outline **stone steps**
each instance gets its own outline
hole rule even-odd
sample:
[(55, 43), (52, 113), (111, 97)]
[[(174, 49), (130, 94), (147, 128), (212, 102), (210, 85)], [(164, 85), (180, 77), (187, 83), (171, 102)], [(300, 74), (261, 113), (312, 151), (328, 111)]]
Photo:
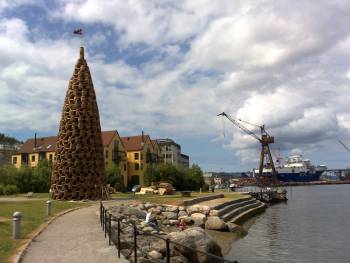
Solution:
[(183, 206), (190, 206), (201, 203), (207, 201), (217, 199), (224, 198), (224, 194), (216, 194), (212, 195), (202, 196), (186, 200), (185, 199), (182, 203)]
[(221, 217), (222, 216), (229, 213), (230, 212), (234, 210), (243, 206), (251, 204), (256, 202), (256, 200), (252, 198), (248, 198), (250, 199), (239, 201), (241, 202), (236, 202), (232, 204), (228, 204), (219, 210), (217, 215)]
[(232, 218), (234, 218), (238, 216), (248, 210), (253, 209), (260, 206), (261, 204), (261, 202), (257, 200), (253, 199), (254, 200), (245, 201), (237, 204), (237, 207), (220, 216), (225, 222), (230, 222)]
[(230, 205), (236, 204), (241, 202), (250, 200), (254, 199), (253, 197), (249, 196), (246, 197), (234, 200), (230, 200), (230, 201), (219, 204), (215, 206), (211, 207), (211, 209), (215, 210), (219, 210), (219, 211), (226, 207)]
[(263, 212), (266, 208), (266, 204), (265, 203), (259, 202), (260, 203), (259, 206), (257, 206), (253, 208), (247, 210), (242, 213), (241, 213), (229, 221), (232, 223), (237, 224), (241, 224), (248, 219), (259, 213)]

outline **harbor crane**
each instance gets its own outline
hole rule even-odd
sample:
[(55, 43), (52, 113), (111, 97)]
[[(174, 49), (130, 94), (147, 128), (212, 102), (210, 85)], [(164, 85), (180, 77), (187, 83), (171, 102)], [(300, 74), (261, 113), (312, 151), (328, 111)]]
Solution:
[(337, 141), (350, 153), (350, 149), (340, 140)]
[[(224, 112), (221, 113), (216, 116), (221, 116), (225, 117), (235, 125), (247, 134), (251, 136), (257, 140), (261, 143), (261, 150), (259, 168), (259, 180), (263, 179), (264, 160), (268, 160), (266, 169), (267, 168), (271, 168), (272, 179), (273, 181), (277, 181), (277, 176), (275, 167), (272, 156), (270, 151), (269, 144), (275, 143), (274, 142), (274, 137), (269, 135), (265, 129), (265, 125), (256, 125), (240, 119), (234, 119)], [(261, 132), (261, 136), (256, 135), (256, 134), (244, 126), (242, 123), (244, 123), (255, 126), (259, 128)]]

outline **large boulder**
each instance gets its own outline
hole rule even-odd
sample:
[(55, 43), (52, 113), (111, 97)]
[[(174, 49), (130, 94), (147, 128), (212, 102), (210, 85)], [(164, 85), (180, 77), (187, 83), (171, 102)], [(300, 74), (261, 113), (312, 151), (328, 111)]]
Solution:
[(165, 210), (168, 212), (178, 212), (178, 206), (174, 206), (168, 205), (169, 206), (165, 206)]
[(194, 223), (194, 225), (199, 226), (204, 226), (206, 218), (206, 216), (204, 214), (200, 213), (193, 213), (192, 215), (191, 213), (191, 218)]
[(226, 223), (221, 219), (217, 216), (209, 216), (206, 221), (205, 224), (205, 229), (214, 230), (223, 231), (227, 231), (228, 229), (228, 227)]
[(178, 218), (179, 220), (183, 220), (186, 224), (192, 224), (193, 222), (191, 218), (192, 217), (187, 216), (183, 216)]
[(166, 218), (170, 220), (171, 219), (176, 219), (178, 218), (177, 213), (173, 212), (162, 212), (162, 215), (166, 217)]
[(198, 227), (193, 227), (195, 228), (190, 228), (183, 231), (169, 233), (167, 237), (172, 241), (176, 242), (178, 244), (171, 243), (173, 249), (178, 251), (179, 253), (188, 258), (191, 263), (205, 263), (218, 262), (215, 258), (188, 248), (187, 247), (193, 248), (197, 250), (216, 255), (217, 256), (222, 257), (222, 252), (220, 246), (208, 235), (207, 235), (203, 229)]
[(190, 262), (186, 257), (182, 256), (178, 255), (180, 256), (175, 256), (170, 258), (170, 263), (190, 263)]
[(163, 257), (161, 253), (155, 250), (154, 250), (150, 252), (149, 251), (148, 255), (150, 258), (155, 259), (162, 259), (162, 257)]
[(178, 217), (187, 216), (188, 215), (186, 211), (185, 211), (182, 210), (178, 212)]

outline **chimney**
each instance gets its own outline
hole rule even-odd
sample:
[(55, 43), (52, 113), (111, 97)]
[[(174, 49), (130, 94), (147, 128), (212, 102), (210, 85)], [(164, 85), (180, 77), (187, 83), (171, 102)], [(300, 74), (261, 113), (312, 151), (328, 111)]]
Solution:
[(34, 143), (34, 147), (36, 150), (37, 144), (37, 135), (35, 132)]
[(144, 142), (144, 131), (142, 129), (142, 142)]

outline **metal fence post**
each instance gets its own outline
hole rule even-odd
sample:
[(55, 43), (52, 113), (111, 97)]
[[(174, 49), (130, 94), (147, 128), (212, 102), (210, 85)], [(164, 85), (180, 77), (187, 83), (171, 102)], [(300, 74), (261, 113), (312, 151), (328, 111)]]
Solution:
[(20, 237), (21, 222), (21, 218), (22, 216), (20, 212), (16, 211), (13, 215), (13, 238), (15, 239), (19, 239)]
[(109, 232), (109, 245), (111, 245), (111, 233), (112, 235), (111, 223), (112, 219), (111, 221), (112, 217), (112, 214), (109, 214), (109, 230), (108, 228)]
[(100, 224), (102, 228), (102, 201), (100, 201)]
[(170, 241), (167, 237), (166, 242), (166, 262), (169, 263), (170, 263)]
[(137, 229), (135, 224), (133, 225), (134, 227), (134, 263), (137, 263)]
[(49, 199), (46, 203), (47, 207), (47, 216), (51, 216), (51, 212), (52, 208), (51, 210), (52, 207), (51, 206), (52, 204), (50, 200)]
[(105, 209), (104, 212), (104, 229), (105, 239), (107, 235), (107, 209)]
[(101, 223), (102, 225), (102, 230), (104, 230), (104, 218), (105, 210), (103, 206), (102, 207), (102, 219), (101, 217), (102, 221)]
[(121, 251), (120, 236), (121, 231), (120, 224), (120, 218), (118, 218), (118, 258), (120, 258), (120, 249)]

